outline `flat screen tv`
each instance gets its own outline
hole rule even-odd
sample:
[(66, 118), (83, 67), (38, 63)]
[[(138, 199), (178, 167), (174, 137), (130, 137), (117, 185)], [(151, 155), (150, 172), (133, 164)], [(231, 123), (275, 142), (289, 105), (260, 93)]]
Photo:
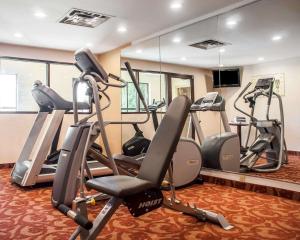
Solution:
[(233, 69), (214, 70), (213, 71), (213, 86), (214, 88), (227, 87), (240, 87), (240, 69), (238, 68), (231, 68)]

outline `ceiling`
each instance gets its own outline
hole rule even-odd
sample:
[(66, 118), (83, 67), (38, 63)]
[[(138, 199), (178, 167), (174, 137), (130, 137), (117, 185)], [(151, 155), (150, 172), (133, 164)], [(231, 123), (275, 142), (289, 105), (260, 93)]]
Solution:
[[(151, 0), (53, 0), (49, 1), (33, 0), (1, 0), (0, 9), (0, 42), (22, 45), (69, 50), (75, 50), (89, 44), (94, 51), (98, 53), (110, 50), (162, 30), (195, 18), (202, 16), (243, 1), (239, 0)], [(87, 28), (76, 26), (62, 24), (57, 22), (72, 8), (77, 8), (115, 16), (101, 25), (95, 28)], [(175, 10), (170, 8), (170, 4), (175, 2), (182, 2), (182, 8)], [(116, 30), (121, 26), (127, 27), (127, 32), (121, 34)], [(37, 11), (42, 12), (47, 16), (43, 18), (38, 18), (34, 15)]]
[[(125, 57), (170, 63), (207, 68), (221, 67), (241, 66), (273, 61), (300, 56), (300, 0), (262, 0), (251, 4), (191, 25), (164, 35), (159, 38), (154, 38), (150, 40), (136, 44), (126, 49), (121, 53)], [(226, 50), (220, 54), (220, 48), (204, 50), (191, 47), (188, 45), (208, 39), (214, 39), (228, 43), (230, 44), (221, 48)], [(281, 38), (282, 39), (272, 40), (273, 37)], [(173, 42), (176, 38), (182, 41)]]

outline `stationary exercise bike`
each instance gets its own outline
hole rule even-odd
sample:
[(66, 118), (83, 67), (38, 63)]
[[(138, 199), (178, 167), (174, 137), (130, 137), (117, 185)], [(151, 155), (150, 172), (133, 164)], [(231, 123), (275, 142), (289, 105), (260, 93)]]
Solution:
[[(139, 128), (137, 123), (133, 123), (132, 125), (135, 131), (135, 135), (130, 139), (123, 144), (122, 147), (123, 154), (126, 156), (137, 156), (146, 153), (151, 142), (152, 141), (144, 137), (143, 133), (140, 128)], [(155, 101), (155, 99), (154, 99), (152, 104), (147, 106), (152, 116), (153, 125), (155, 130), (157, 129), (158, 125), (157, 110), (165, 106), (165, 100), (161, 101)]]

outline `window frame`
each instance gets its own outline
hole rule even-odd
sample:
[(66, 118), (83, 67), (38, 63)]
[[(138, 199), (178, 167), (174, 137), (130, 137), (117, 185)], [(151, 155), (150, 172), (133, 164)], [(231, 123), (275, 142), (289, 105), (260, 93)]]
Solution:
[[(126, 86), (127, 87), (123, 87), (126, 89), (126, 94), (127, 100), (126, 104), (127, 108), (123, 108), (121, 103), (121, 112), (126, 113), (135, 112), (130, 110), (136, 110), (138, 108), (140, 109), (141, 108), (140, 104), (136, 104), (138, 105), (137, 107), (133, 109), (128, 107), (129, 103), (128, 98), (128, 85), (131, 84), (134, 86), (134, 83), (132, 82), (128, 82)], [(143, 84), (144, 85), (146, 85), (148, 94), (148, 98), (146, 101), (147, 103), (147, 100), (149, 101), (149, 84), (147, 83), (139, 83), (139, 86)], [(139, 99), (138, 96), (135, 97), (137, 97), (136, 101), (140, 100)], [(142, 110), (141, 112), (143, 112)], [(122, 99), (122, 96), (121, 97)]]
[[(136, 78), (138, 85), (140, 82), (140, 73), (146, 73), (163, 74), (165, 75), (166, 87), (166, 99), (167, 106), (171, 103), (172, 99), (172, 78), (179, 78), (186, 79), (190, 80), (191, 90), (191, 99), (193, 103), (194, 101), (194, 76), (192, 75), (186, 74), (182, 74), (171, 72), (162, 71), (148, 70), (143, 70), (134, 68), (132, 69), (135, 73)], [(122, 112), (122, 106), (121, 109), (121, 114), (145, 114), (145, 112), (140, 110), (140, 101), (138, 101), (138, 95), (137, 98), (137, 109), (139, 109), (139, 111), (126, 112)], [(157, 113), (163, 114), (166, 112), (164, 111), (157, 111)], [(127, 69), (125, 68), (121, 68), (121, 71), (127, 71)]]
[[(67, 62), (63, 62), (50, 60), (46, 60), (27, 58), (18, 57), (4, 56), (0, 56), (0, 60), (4, 59), (5, 60), (10, 60), (27, 62), (44, 63), (46, 66), (46, 86), (51, 87), (51, 80), (50, 82), (51, 76), (51, 64), (68, 65), (72, 65), (76, 67), (77, 66), (73, 63)], [(36, 114), (39, 112), (37, 111), (0, 111), (0, 114)], [(85, 112), (83, 113), (79, 112), (79, 114), (91, 114), (92, 112), (92, 108), (90, 108), (91, 109), (87, 112)], [(68, 112), (64, 114), (73, 114), (73, 112)]]

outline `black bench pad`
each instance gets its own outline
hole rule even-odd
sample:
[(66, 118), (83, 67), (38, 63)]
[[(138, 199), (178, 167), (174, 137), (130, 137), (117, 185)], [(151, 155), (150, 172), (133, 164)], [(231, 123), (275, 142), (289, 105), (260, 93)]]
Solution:
[(87, 181), (86, 185), (88, 187), (109, 195), (122, 198), (128, 196), (141, 192), (154, 187), (154, 184), (153, 184), (149, 181), (141, 179), (134, 177), (123, 175), (114, 175), (116, 176), (111, 176), (95, 178)]

